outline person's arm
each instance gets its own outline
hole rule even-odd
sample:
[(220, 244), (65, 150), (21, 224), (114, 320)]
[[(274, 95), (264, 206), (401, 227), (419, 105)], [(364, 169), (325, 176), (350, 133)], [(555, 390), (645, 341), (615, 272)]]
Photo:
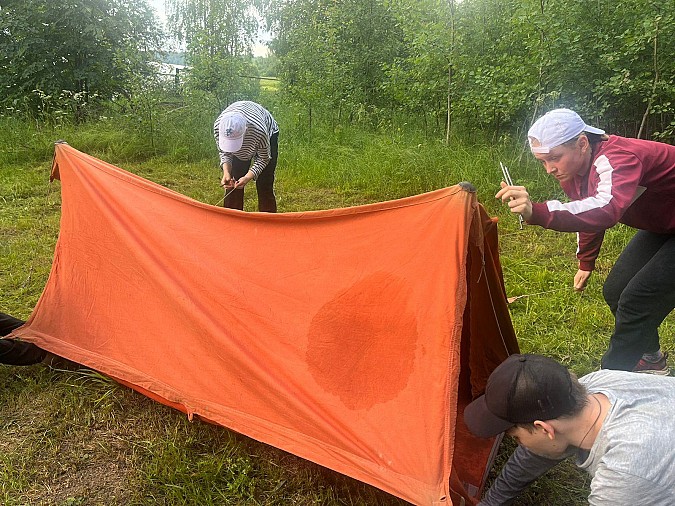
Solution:
[(531, 452), (520, 444), (511, 456), (490, 488), (477, 506), (503, 506), (511, 504), (531, 483), (561, 462), (567, 455), (559, 460), (542, 457)]
[(578, 291), (584, 291), (595, 265), (596, 260), (601, 248), (605, 233), (605, 230), (597, 232), (577, 232), (577, 238), (578, 246), (577, 253), (577, 257), (579, 264), (579, 269), (574, 278), (574, 289)]
[(271, 158), (271, 149), (269, 137), (263, 132), (256, 131), (254, 135), (258, 138), (258, 147), (254, 156), (254, 161), (247, 173), (235, 182), (235, 187), (240, 188), (244, 187), (250, 180), (256, 180), (268, 164)]
[(269, 163), (271, 159), (271, 150), (270, 139), (267, 134), (262, 134), (254, 159), (254, 163), (251, 167), (255, 180), (258, 177)]
[(579, 269), (587, 271), (592, 271), (595, 267), (595, 262), (600, 251), (604, 239), (605, 229), (597, 232), (579, 232), (577, 236), (578, 247), (577, 252), (577, 258), (579, 262)]
[(565, 203), (553, 199), (542, 203), (532, 203), (532, 215), (527, 219), (528, 223), (563, 232), (598, 232), (611, 227), (617, 223), (634, 200), (642, 172), (642, 163), (634, 154), (622, 152), (611, 153), (611, 161), (604, 153), (595, 159), (591, 168), (592, 174), (588, 177), (596, 177), (598, 181), (595, 193), (584, 198)]
[(237, 188), (243, 188), (250, 180), (254, 179), (258, 176), (256, 176), (252, 169), (249, 169), (245, 175), (240, 178), (236, 181), (235, 180), (234, 187)]
[(573, 286), (575, 290), (580, 291), (584, 290), (595, 267), (595, 263), (603, 242), (605, 231), (603, 230), (599, 232), (577, 232), (577, 239), (578, 246), (577, 253), (577, 257), (579, 264), (579, 269), (574, 278)]
[(226, 161), (221, 164), (222, 175), (221, 180), (221, 186), (228, 188), (235, 184), (231, 174), (231, 170), (232, 166), (231, 162)]

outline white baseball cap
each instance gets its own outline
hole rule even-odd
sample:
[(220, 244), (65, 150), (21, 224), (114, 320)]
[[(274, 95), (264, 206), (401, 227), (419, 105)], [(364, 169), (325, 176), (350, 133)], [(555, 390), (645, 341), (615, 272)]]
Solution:
[(585, 124), (581, 117), (575, 112), (569, 109), (560, 108), (550, 111), (538, 119), (531, 127), (528, 132), (528, 139), (532, 153), (549, 153), (551, 149), (564, 143), (574, 138), (583, 132), (603, 135), (605, 131)]
[(231, 153), (237, 152), (241, 148), (247, 124), (246, 118), (240, 113), (235, 111), (223, 114), (219, 123), (219, 146), (222, 152)]

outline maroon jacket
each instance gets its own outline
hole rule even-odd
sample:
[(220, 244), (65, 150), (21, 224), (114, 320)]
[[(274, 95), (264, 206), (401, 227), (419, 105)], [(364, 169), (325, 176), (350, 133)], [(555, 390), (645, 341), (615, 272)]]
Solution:
[(587, 174), (577, 176), (571, 181), (561, 183), (562, 188), (572, 202), (565, 203), (555, 200), (533, 204), (533, 213), (528, 223), (559, 231), (578, 232), (578, 251), (579, 269), (592, 271), (603, 240), (605, 230), (620, 222), (636, 228), (662, 234), (675, 234), (675, 146), (657, 142), (614, 136), (610, 136), (608, 140), (601, 143), (594, 148), (592, 166)]

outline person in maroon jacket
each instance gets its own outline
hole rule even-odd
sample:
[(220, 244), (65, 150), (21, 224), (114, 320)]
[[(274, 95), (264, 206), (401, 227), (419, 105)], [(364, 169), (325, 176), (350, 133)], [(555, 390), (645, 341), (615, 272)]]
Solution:
[(542, 164), (546, 171), (557, 179), (570, 201), (566, 203), (554, 200), (534, 204), (524, 186), (509, 186), (503, 182), (496, 197), (507, 203), (512, 212), (520, 214), (528, 223), (563, 232), (577, 232), (579, 269), (574, 278), (574, 288), (581, 291), (585, 288), (592, 271), (604, 237), (605, 230), (620, 222), (638, 229), (614, 265), (603, 286), (603, 295), (615, 318), (615, 327), (608, 348), (602, 359), (602, 368), (669, 375), (665, 354), (660, 349), (658, 327), (675, 306), (675, 145), (605, 134), (603, 130), (587, 125), (577, 113), (568, 109), (555, 109), (540, 117), (529, 130), (528, 137), (532, 153)]

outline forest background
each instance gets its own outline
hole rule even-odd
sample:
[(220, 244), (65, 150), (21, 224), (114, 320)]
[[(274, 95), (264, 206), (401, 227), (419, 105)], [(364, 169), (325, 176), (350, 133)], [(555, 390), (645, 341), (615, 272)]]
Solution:
[[(602, 299), (601, 284), (614, 259), (633, 233), (621, 225), (608, 232), (593, 281), (582, 297), (569, 289), (575, 269), (573, 237), (530, 227), (520, 232), (515, 219), (493, 199), (501, 177), (499, 161), (507, 163), (516, 182), (525, 184), (536, 199), (562, 196), (559, 188), (537, 167), (526, 149), (525, 134), (534, 118), (555, 107), (575, 108), (588, 123), (617, 134), (671, 142), (675, 141), (675, 3), (649, 0), (461, 0), (165, 0), (166, 31), (146, 0), (0, 0), (0, 294), (0, 311), (27, 318), (46, 283), (58, 230), (60, 196), (47, 182), (54, 140), (66, 139), (72, 146), (212, 205), (222, 199), (211, 123), (232, 100), (255, 99), (271, 110), (281, 127), (277, 188), (282, 212), (355, 205), (402, 197), (470, 180), (490, 213), (500, 217), (501, 252), (508, 295), (524, 295), (510, 307), (522, 350), (553, 355), (581, 375), (597, 368), (613, 323)], [(5, 504), (400, 504), (391, 496), (221, 428), (187, 422), (184, 417), (87, 370), (71, 372), (38, 367), (0, 369), (0, 418), (5, 436), (0, 444), (0, 503)], [(567, 462), (531, 488), (518, 504), (585, 504), (589, 480)], [(269, 32), (269, 57), (253, 57), (252, 49), (261, 30)], [(671, 315), (662, 328), (664, 347), (672, 349), (674, 324)], [(158, 62), (184, 62), (177, 77), (160, 68)], [(247, 209), (254, 209), (254, 190), (247, 192)], [(513, 446), (507, 442), (498, 459), (502, 462)]]

